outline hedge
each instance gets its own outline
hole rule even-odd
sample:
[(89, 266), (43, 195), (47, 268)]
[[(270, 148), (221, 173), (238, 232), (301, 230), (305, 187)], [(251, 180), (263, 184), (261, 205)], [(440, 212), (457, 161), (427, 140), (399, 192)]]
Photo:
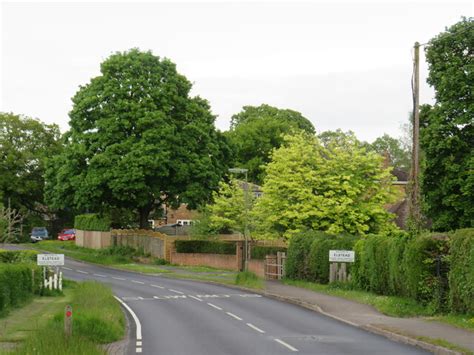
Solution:
[(0, 266), (0, 316), (5, 315), (11, 307), (12, 308), (21, 305), (35, 294), (40, 292), (41, 276), (40, 269), (33, 265), (19, 264), (10, 264), (2, 263)]
[(0, 263), (15, 263), (36, 262), (37, 260), (37, 256), (38, 252), (34, 250), (5, 250), (1, 249), (0, 252)]
[(77, 215), (75, 218), (74, 228), (76, 229), (90, 231), (110, 231), (111, 222), (108, 217), (101, 216), (97, 214), (83, 214), (81, 215)]
[(292, 279), (296, 279), (307, 280), (309, 273), (309, 264), (308, 255), (313, 241), (316, 237), (315, 232), (311, 231), (307, 231), (296, 235), (292, 237), (289, 244), (285, 268), (286, 270), (286, 277)]
[(236, 255), (236, 244), (232, 242), (206, 241), (207, 240), (176, 240), (175, 243), (176, 251), (179, 253), (202, 253), (217, 254), (221, 254)]
[(278, 251), (279, 252), (287, 252), (287, 248), (283, 247), (276, 247), (262, 246), (254, 245), (256, 246), (251, 246), (251, 259), (258, 259), (260, 260), (265, 259), (266, 255), (276, 255)]
[(451, 267), (449, 275), (449, 304), (452, 311), (457, 312), (469, 313), (474, 314), (474, 228), (469, 229), (462, 229), (455, 232), (450, 239), (450, 257)]

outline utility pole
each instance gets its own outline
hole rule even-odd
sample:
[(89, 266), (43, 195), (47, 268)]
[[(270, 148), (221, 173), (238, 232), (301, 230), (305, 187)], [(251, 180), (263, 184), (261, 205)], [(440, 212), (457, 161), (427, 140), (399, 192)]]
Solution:
[(419, 42), (415, 42), (414, 49), (414, 55), (413, 78), (412, 86), (413, 94), (413, 136), (412, 157), (412, 161), (410, 181), (410, 186), (409, 217), (417, 229), (420, 225), (421, 221), (420, 198), (419, 173), (419, 94), (419, 50), (420, 46)]

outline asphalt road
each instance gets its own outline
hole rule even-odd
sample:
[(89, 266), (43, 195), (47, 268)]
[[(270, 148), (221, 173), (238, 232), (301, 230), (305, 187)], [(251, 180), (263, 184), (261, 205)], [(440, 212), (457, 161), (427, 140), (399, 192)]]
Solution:
[(170, 355), (174, 354), (205, 355), (238, 354), (287, 354), (291, 353), (310, 354), (358, 354), (362, 355), (375, 354), (427, 354), (423, 350), (393, 342), (385, 338), (345, 324), (306, 309), (255, 294), (222, 286), (186, 280), (179, 280), (115, 270), (67, 259), (63, 269), (65, 277), (75, 280), (96, 280), (110, 285), (117, 297), (121, 300), (134, 312), (140, 323), (142, 338), (137, 342), (136, 324), (132, 321), (133, 326), (128, 353), (159, 354)]

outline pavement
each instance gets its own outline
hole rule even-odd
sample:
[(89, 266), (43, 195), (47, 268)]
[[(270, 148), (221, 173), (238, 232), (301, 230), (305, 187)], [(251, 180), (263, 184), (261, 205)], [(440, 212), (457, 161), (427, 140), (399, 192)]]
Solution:
[(419, 346), (437, 354), (454, 354), (458, 353), (420, 341), (420, 337), (444, 340), (474, 352), (474, 332), (455, 327), (444, 323), (425, 320), (421, 318), (397, 318), (384, 315), (371, 306), (334, 296), (324, 294), (301, 288), (283, 284), (276, 281), (267, 281), (265, 291), (266, 295), (294, 303), (311, 309), (357, 327), (377, 333), (398, 341)]

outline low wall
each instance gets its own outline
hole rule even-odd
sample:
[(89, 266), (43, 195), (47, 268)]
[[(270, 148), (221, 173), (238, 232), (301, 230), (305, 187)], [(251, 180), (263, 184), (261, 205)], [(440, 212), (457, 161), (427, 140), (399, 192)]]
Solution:
[(144, 230), (113, 230), (111, 237), (111, 246), (128, 246), (137, 249), (141, 249), (145, 253), (157, 258), (165, 259), (165, 239), (163, 235), (156, 232)]
[(254, 260), (248, 260), (248, 271), (250, 271), (256, 274), (258, 277), (265, 278), (265, 270), (264, 261), (262, 260), (252, 259)]
[(177, 253), (175, 252), (171, 254), (171, 263), (180, 265), (191, 266), (207, 266), (216, 268), (221, 269), (225, 269), (235, 271), (239, 271), (239, 263), (237, 259), (236, 255), (212, 254), (190, 253)]
[(87, 248), (96, 249), (107, 248), (111, 246), (111, 232), (95, 231), (90, 231), (76, 230), (76, 235), (75, 244), (78, 246)]

